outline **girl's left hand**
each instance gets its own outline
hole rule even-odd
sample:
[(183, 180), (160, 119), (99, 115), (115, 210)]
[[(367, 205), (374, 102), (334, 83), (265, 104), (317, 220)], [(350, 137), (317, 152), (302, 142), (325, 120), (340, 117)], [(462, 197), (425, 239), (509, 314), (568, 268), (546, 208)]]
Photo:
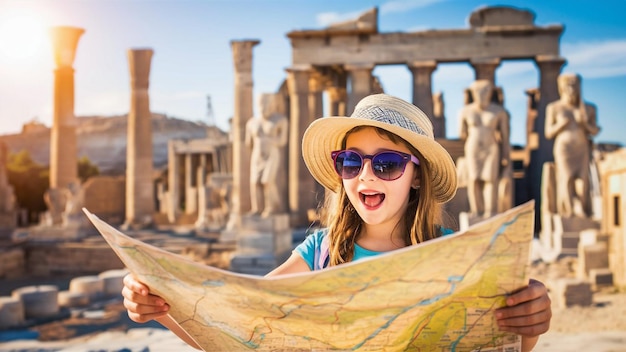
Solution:
[(547, 294), (547, 290), (544, 284), (531, 278), (528, 286), (520, 291), (510, 295), (506, 300), (507, 307), (497, 309), (495, 312), (499, 327), (502, 331), (512, 332), (522, 336), (533, 337), (544, 333), (548, 331), (552, 315), (551, 308), (551, 301)]

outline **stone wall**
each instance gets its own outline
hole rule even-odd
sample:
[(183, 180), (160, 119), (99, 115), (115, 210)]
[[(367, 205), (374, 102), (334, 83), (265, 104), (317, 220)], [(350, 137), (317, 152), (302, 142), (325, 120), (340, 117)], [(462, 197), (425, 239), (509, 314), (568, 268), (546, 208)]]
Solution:
[(24, 250), (20, 247), (14, 247), (0, 248), (0, 280), (18, 278), (24, 275), (25, 271), (25, 255)]
[(34, 276), (69, 275), (81, 275), (98, 273), (106, 270), (119, 269), (123, 269), (124, 266), (112, 249), (105, 243), (91, 243), (87, 242), (77, 243), (66, 243), (30, 243), (24, 247), (25, 257), (26, 271)]

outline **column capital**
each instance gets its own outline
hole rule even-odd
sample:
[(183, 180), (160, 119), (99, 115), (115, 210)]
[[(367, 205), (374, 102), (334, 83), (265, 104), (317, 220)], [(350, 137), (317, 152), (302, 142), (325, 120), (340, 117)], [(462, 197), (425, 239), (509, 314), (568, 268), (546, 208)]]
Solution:
[(344, 65), (344, 69), (347, 71), (352, 71), (369, 70), (369, 71), (373, 70), (375, 66), (374, 64), (366, 63), (350, 63)]
[(84, 29), (76, 27), (64, 26), (51, 27), (50, 32), (52, 43), (54, 57), (57, 68), (72, 67), (75, 57), (76, 49), (80, 38), (85, 31)]
[(410, 69), (415, 68), (419, 69), (420, 68), (429, 68), (435, 70), (438, 64), (439, 63), (435, 60), (416, 60), (418, 61), (413, 61), (407, 62), (407, 65)]
[(544, 65), (555, 64), (559, 65), (559, 67), (565, 64), (567, 60), (565, 58), (555, 55), (539, 55), (535, 57), (535, 61), (537, 65)]
[(329, 86), (331, 87), (327, 87), (327, 93), (329, 94), (329, 98), (331, 102), (344, 101), (347, 97), (347, 91), (345, 87)]
[(301, 72), (311, 73), (314, 71), (313, 66), (309, 64), (295, 64), (284, 69), (288, 73), (303, 73)]
[(231, 48), (233, 56), (234, 67), (236, 72), (252, 72), (252, 51), (253, 47), (259, 44), (261, 40), (231, 40)]
[(136, 49), (128, 49), (127, 54), (129, 65), (131, 85), (132, 88), (148, 88), (149, 84), (149, 78), (151, 66), (151, 61), (154, 51), (148, 48), (138, 48)]
[(308, 65), (297, 65), (285, 69), (288, 74), (287, 81), (288, 89), (290, 93), (294, 93), (296, 94), (305, 92), (309, 92), (310, 88), (309, 83), (310, 78), (313, 71), (312, 66)]
[(498, 57), (483, 57), (479, 58), (474, 58), (470, 59), (470, 64), (473, 65), (490, 65), (499, 66), (501, 63), (501, 59)]
[(480, 58), (476, 58), (470, 59), (470, 65), (474, 68), (476, 80), (487, 80), (491, 82), (495, 87), (495, 72), (497, 68), (501, 62), (500, 58), (494, 57), (484, 57)]

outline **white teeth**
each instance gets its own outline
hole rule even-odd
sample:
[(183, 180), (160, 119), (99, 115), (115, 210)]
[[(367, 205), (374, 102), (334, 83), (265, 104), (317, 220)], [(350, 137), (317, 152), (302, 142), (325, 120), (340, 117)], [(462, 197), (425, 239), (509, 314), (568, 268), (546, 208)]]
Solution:
[(359, 192), (364, 195), (369, 196), (380, 194), (380, 192)]

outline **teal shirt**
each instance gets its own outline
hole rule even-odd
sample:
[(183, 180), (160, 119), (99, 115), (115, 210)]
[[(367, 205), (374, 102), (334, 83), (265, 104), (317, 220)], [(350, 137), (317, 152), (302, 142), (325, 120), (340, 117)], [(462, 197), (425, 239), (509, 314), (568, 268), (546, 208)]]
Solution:
[[(320, 229), (307, 236), (304, 241), (295, 248), (294, 252), (299, 254), (305, 261), (311, 270), (314, 270), (315, 252), (320, 250), (323, 238), (327, 235), (328, 229)], [(353, 256), (353, 261), (378, 255), (385, 252), (377, 252), (366, 249), (355, 243), (354, 255)], [(446, 228), (442, 228), (442, 236), (451, 235), (454, 231)]]

